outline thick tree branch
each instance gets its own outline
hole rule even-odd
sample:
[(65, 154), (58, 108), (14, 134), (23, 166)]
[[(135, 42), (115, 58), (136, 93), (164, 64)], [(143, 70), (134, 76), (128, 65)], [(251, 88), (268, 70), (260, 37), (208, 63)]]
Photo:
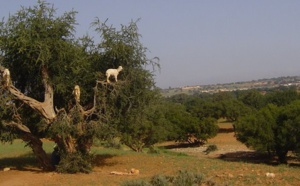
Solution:
[(45, 91), (43, 106), (43, 107), (47, 112), (50, 117), (51, 118), (46, 118), (51, 120), (56, 117), (56, 115), (54, 109), (54, 103), (53, 98), (54, 100), (54, 94), (53, 87), (50, 85), (48, 72), (46, 67), (44, 65), (42, 68), (42, 80), (44, 85)]
[(13, 121), (11, 121), (7, 123), (5, 122), (3, 123), (7, 126), (12, 126), (17, 128), (22, 131), (27, 133), (31, 133), (30, 129), (26, 126), (20, 123), (17, 123)]
[(93, 114), (96, 109), (96, 105), (97, 89), (98, 81), (96, 81), (96, 87), (94, 87), (94, 93), (93, 106), (92, 108), (88, 110), (84, 110), (84, 109), (80, 104), (80, 87), (77, 85), (74, 87), (73, 94), (77, 105), (80, 110), (81, 114), (86, 117), (92, 114)]
[(43, 143), (40, 138), (39, 138), (35, 136), (31, 133), (26, 133), (21, 137), (23, 141), (27, 142), (27, 144), (31, 147), (33, 152), (36, 156), (39, 162), (43, 169), (43, 170), (47, 171), (51, 171), (55, 170), (55, 168), (51, 163), (49, 158), (47, 154), (44, 150), (43, 147)]
[[(43, 67), (42, 72), (43, 82), (45, 90), (45, 93), (44, 102), (40, 102), (32, 98), (27, 96), (11, 84), (5, 87), (15, 98), (23, 102), (39, 113), (50, 123), (56, 116), (54, 109), (53, 100), (53, 89), (51, 85), (50, 87), (49, 80), (47, 70)], [(1, 67), (0, 66), (0, 70), (1, 74), (3, 74), (5, 68)]]

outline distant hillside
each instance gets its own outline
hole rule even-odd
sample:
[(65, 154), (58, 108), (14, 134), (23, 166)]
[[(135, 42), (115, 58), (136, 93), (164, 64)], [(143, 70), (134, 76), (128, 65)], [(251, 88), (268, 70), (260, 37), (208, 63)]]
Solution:
[(285, 77), (281, 77), (266, 79), (262, 79), (249, 81), (241, 82), (236, 82), (224, 84), (199, 85), (195, 86), (189, 86), (173, 88), (166, 89), (162, 89), (161, 91), (163, 96), (167, 97), (182, 93), (190, 95), (197, 93), (214, 93), (222, 91), (234, 91), (239, 90), (258, 89), (262, 89), (262, 90), (274, 88), (284, 86), (295, 86), (300, 87), (300, 76), (289, 76)]

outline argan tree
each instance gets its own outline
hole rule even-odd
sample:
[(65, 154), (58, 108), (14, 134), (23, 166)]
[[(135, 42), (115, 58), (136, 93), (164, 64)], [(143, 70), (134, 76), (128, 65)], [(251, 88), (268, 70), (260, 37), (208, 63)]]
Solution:
[[(106, 139), (113, 136), (122, 136), (122, 131), (127, 131), (122, 126), (130, 121), (125, 119), (135, 118), (132, 114), (137, 113), (138, 109), (142, 113), (145, 108), (157, 94), (154, 90), (153, 74), (143, 67), (154, 62), (146, 58), (146, 50), (139, 41), (140, 36), (135, 22), (131, 22), (129, 26), (122, 26), (120, 31), (97, 20), (93, 23), (101, 41), (97, 44), (88, 36), (77, 39), (74, 35), (76, 22), (75, 17), (76, 11), (65, 12), (62, 16), (57, 16), (54, 7), (42, 1), (38, 1), (37, 6), (26, 8), (22, 7), (16, 14), (8, 17), (7, 22), (0, 22), (0, 50), (1, 54), (0, 63), (1, 82), (0, 91), (0, 138), (2, 142), (10, 142), (19, 137), (31, 147), (41, 166), (45, 170), (54, 170), (55, 168), (48, 155), (44, 151), (41, 138), (47, 138), (55, 142), (61, 159), (57, 168), (62, 171), (73, 172), (89, 172), (91, 168), (91, 160), (89, 154), (94, 138)], [(105, 81), (105, 69), (117, 67), (123, 65), (124, 70), (118, 82), (110, 83)]]
[(250, 114), (241, 118), (236, 124), (236, 133), (237, 139), (253, 149), (264, 152), (269, 152), (269, 155), (277, 155), (279, 163), (287, 163), (287, 155), (290, 150), (296, 152), (299, 148), (299, 143), (300, 130), (299, 132), (300, 124), (300, 101), (297, 100), (283, 106), (279, 106), (272, 104), (265, 106), (255, 113)]

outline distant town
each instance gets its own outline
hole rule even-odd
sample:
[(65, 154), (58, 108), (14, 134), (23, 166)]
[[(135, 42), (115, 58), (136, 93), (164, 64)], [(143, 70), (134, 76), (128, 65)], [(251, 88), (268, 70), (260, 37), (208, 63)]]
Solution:
[(300, 76), (288, 76), (286, 77), (281, 77), (266, 79), (261, 79), (249, 81), (241, 82), (237, 82), (222, 84), (201, 85), (191, 86), (178, 87), (174, 88), (164, 89), (161, 90), (163, 96), (167, 97), (178, 94), (184, 93), (190, 95), (197, 93), (211, 93), (211, 94), (219, 92), (230, 91), (244, 90), (253, 89), (257, 89), (264, 90), (285, 86), (283, 87), (293, 86), (300, 87)]

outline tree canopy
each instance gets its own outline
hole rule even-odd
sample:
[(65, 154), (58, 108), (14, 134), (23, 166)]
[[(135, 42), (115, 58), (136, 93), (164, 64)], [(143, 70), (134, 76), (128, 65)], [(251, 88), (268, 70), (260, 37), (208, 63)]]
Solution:
[[(144, 118), (147, 106), (159, 97), (155, 84), (152, 72), (146, 69), (147, 65), (159, 67), (158, 58), (148, 59), (146, 53), (148, 49), (140, 43), (137, 22), (130, 22), (128, 26), (122, 25), (120, 31), (99, 19), (95, 20), (92, 25), (97, 32), (101, 42), (96, 44), (90, 36), (75, 38), (76, 11), (65, 12), (62, 16), (57, 16), (54, 7), (43, 1), (39, 1), (36, 6), (27, 8), (23, 7), (15, 15), (9, 16), (6, 22), (0, 22), (0, 43), (1, 59), (0, 63), (1, 81), (1, 101), (0, 108), (1, 113), (0, 138), (2, 142), (7, 142), (20, 137), (30, 146), (37, 157), (42, 167), (46, 170), (52, 170), (54, 166), (43, 149), (41, 138), (47, 138), (54, 141), (62, 159), (57, 167), (61, 170), (68, 169), (67, 173), (76, 171), (87, 172), (91, 170), (91, 161), (87, 158), (81, 158), (89, 156), (89, 150), (95, 138), (105, 139), (120, 136), (126, 143), (126, 136), (134, 135), (128, 128)], [(109, 68), (115, 68), (122, 65), (124, 69), (119, 76), (120, 81), (110, 83), (105, 81), (105, 71)], [(82, 165), (78, 170), (75, 165)], [(127, 142), (129, 146), (134, 142)], [(69, 167), (65, 166), (72, 161)]]
[(297, 91), (293, 89), (289, 89), (281, 91), (271, 92), (270, 95), (266, 95), (266, 99), (269, 100), (268, 104), (255, 112), (242, 117), (236, 122), (236, 131), (237, 139), (246, 144), (247, 146), (260, 151), (268, 151), (270, 155), (276, 154), (280, 163), (287, 163), (287, 155), (289, 151), (299, 152), (299, 143), (298, 145), (300, 135), (299, 130), (300, 126), (299, 124), (300, 104)]

